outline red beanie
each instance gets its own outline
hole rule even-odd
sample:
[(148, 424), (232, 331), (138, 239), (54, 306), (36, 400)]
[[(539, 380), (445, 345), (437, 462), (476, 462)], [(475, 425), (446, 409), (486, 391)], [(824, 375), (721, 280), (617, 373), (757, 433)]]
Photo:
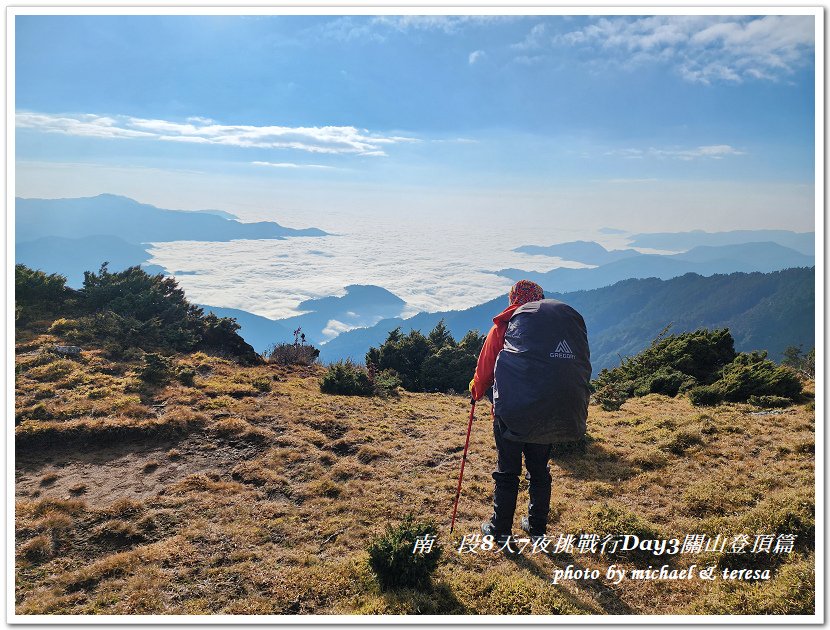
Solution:
[(509, 300), (511, 305), (515, 304), (522, 305), (529, 302), (543, 300), (544, 298), (544, 292), (541, 286), (529, 280), (520, 280), (510, 289), (509, 296)]

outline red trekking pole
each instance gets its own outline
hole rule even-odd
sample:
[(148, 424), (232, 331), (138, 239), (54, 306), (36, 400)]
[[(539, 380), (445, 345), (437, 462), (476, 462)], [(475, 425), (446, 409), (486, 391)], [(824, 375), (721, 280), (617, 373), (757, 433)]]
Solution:
[(471, 400), (471, 410), (470, 412), (466, 438), (459, 477), (452, 518), (450, 533), (452, 534), (460, 496), (464, 467), (466, 459), (473, 420), (475, 407), (475, 400)]

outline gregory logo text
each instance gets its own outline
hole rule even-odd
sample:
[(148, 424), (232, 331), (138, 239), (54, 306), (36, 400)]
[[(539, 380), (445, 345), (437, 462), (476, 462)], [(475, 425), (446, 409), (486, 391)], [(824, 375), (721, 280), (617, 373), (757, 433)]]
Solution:
[(555, 358), (571, 359), (576, 358), (566, 340), (561, 340), (557, 346), (554, 352), (550, 353), (550, 357)]

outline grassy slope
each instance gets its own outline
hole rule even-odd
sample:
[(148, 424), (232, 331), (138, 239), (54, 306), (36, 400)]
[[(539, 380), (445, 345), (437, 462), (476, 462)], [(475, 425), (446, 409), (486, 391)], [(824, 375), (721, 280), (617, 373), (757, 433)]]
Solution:
[[(557, 456), (551, 465), (554, 490), (550, 534), (614, 531), (608, 507), (618, 508), (617, 518), (643, 520), (637, 525), (665, 534), (754, 532), (782, 525), (802, 532), (797, 550), (766, 584), (626, 581), (616, 587), (602, 580), (550, 584), (552, 570), (570, 564), (604, 570), (611, 562), (630, 567), (664, 564), (661, 558), (637, 560), (575, 555), (509, 557), (493, 552), (459, 556), (454, 550), (463, 534), (476, 532), (490, 511), (495, 453), (487, 404), (477, 410), (455, 535), (448, 531), (469, 402), (462, 396), (404, 393), (390, 400), (326, 396), (318, 390), (319, 367), (292, 370), (272, 365), (246, 368), (203, 354), (177, 356), (176, 363), (197, 369), (194, 386), (141, 387), (128, 362), (114, 363), (87, 349), (79, 359), (55, 359), (41, 351), (58, 338), (23, 331), (17, 344), (16, 611), (20, 614), (93, 614), (491, 613), (495, 614), (807, 613), (813, 609), (814, 543), (808, 540), (814, 488), (814, 413), (810, 403), (759, 416), (747, 405), (725, 405), (712, 410), (695, 409), (685, 400), (654, 395), (627, 402), (618, 413), (590, 407), (588, 453)], [(381, 594), (366, 564), (368, 541), (409, 512), (438, 521), (444, 554), (431, 591)], [(669, 562), (676, 568), (716, 558), (679, 556)], [(522, 480), (520, 506), (526, 504), (526, 482)]]

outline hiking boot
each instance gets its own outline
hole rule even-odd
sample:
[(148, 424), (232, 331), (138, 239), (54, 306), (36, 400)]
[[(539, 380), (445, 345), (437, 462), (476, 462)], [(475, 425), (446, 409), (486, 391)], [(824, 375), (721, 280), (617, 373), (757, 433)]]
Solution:
[(493, 537), (494, 541), (501, 545), (507, 542), (508, 538), (511, 536), (511, 532), (498, 532), (492, 522), (488, 520), (482, 523), (481, 530), (484, 535), (491, 536)]
[(522, 516), (520, 524), (521, 529), (530, 536), (532, 542), (536, 542), (542, 539), (546, 532), (536, 532), (532, 531), (529, 520), (529, 516)]

